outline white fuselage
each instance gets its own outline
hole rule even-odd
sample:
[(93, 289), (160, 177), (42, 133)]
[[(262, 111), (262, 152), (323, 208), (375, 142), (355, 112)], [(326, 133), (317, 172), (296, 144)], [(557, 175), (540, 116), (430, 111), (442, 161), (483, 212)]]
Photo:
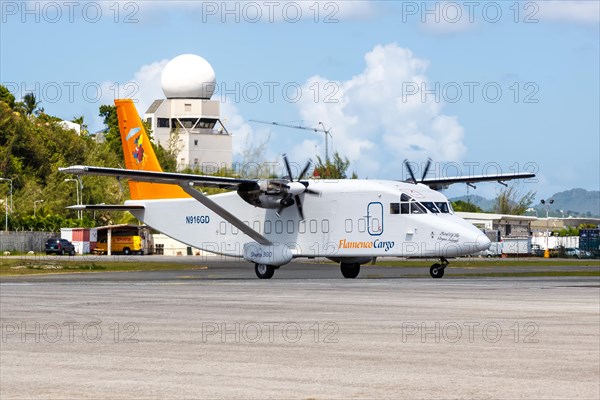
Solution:
[[(301, 193), (305, 219), (302, 221), (295, 205), (283, 209), (279, 217), (274, 209), (266, 209), (253, 206), (247, 203), (235, 192), (214, 195), (209, 198), (236, 216), (253, 229), (277, 245), (284, 245), (290, 249), (293, 257), (327, 257), (335, 260), (352, 258), (361, 259), (376, 257), (453, 257), (475, 253), (488, 248), (491, 243), (481, 231), (452, 212), (451, 208), (435, 214), (422, 205), (438, 204), (433, 210), (441, 210), (448, 201), (442, 194), (424, 185), (392, 181), (358, 180), (309, 180), (309, 189), (320, 194)], [(145, 209), (131, 211), (134, 215), (148, 225), (185, 244), (214, 253), (238, 257), (242, 257), (244, 244), (254, 242), (251, 238), (194, 199), (183, 199), (127, 201), (127, 205), (143, 205)]]

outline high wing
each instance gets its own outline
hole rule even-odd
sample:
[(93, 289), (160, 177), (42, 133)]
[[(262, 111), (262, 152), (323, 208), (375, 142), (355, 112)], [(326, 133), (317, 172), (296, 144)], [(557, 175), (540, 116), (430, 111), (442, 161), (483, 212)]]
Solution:
[[(194, 189), (193, 186), (208, 187), (236, 190), (256, 190), (260, 189), (258, 182), (253, 180), (176, 173), (112, 168), (85, 166), (71, 166), (66, 168), (59, 168), (60, 172), (77, 175), (109, 176), (119, 178), (125, 178), (139, 182), (162, 183), (179, 185), (187, 194), (232, 224), (260, 244), (271, 245), (271, 241), (247, 225), (241, 220), (200, 192)], [(123, 210), (144, 208), (128, 205), (124, 205)], [(89, 210), (94, 206), (82, 206)], [(110, 206), (110, 208), (118, 209), (119, 206)], [(101, 206), (97, 209), (106, 209)]]
[(491, 175), (477, 175), (461, 176), (445, 178), (426, 178), (421, 180), (420, 183), (427, 185), (432, 189), (437, 190), (445, 188), (452, 184), (459, 183), (465, 183), (471, 186), (477, 182), (495, 181), (502, 184), (507, 185), (503, 182), (516, 179), (527, 179), (537, 176), (533, 173), (521, 172), (523, 173), (515, 173)]
[(110, 176), (112, 177), (130, 179), (140, 182), (179, 184), (183, 183), (189, 186), (207, 187), (234, 190), (244, 187), (245, 190), (259, 186), (256, 180), (252, 180), (209, 176), (190, 174), (137, 170), (88, 166), (78, 166), (59, 168), (59, 171), (64, 173), (78, 175)]

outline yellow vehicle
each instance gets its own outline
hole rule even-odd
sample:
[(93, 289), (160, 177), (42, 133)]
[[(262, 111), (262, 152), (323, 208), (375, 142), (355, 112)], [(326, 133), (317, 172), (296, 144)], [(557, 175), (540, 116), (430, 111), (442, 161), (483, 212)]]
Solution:
[[(130, 236), (112, 236), (111, 245), (111, 253), (122, 253), (126, 255), (135, 254), (144, 255), (143, 241), (142, 236), (132, 235)], [(107, 238), (102, 238), (96, 245), (94, 253), (99, 254), (108, 254), (108, 247)]]

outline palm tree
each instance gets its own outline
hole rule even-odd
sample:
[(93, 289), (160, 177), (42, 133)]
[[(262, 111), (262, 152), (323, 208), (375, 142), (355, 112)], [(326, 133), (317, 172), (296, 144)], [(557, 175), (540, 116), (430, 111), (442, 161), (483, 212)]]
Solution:
[(23, 102), (25, 106), (25, 112), (28, 116), (32, 115), (37, 108), (41, 101), (36, 101), (36, 97), (35, 97), (34, 93), (27, 93), (23, 98)]
[(86, 135), (89, 133), (87, 128), (89, 127), (84, 123), (84, 116), (80, 116), (78, 117), (74, 117), (72, 120), (72, 122), (77, 124), (80, 125), (80, 134), (82, 135)]

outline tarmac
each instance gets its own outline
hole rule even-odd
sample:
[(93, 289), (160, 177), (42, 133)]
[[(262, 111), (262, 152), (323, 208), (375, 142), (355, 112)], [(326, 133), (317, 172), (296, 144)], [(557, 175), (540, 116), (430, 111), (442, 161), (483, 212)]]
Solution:
[(361, 272), (362, 279), (342, 280), (338, 269), (330, 266), (297, 264), (280, 268), (271, 281), (257, 280), (252, 269), (240, 263), (230, 268), (210, 262), (199, 270), (51, 275), (2, 279), (0, 286), (0, 399), (156, 399), (160, 398), (329, 399), (383, 399), (387, 398), (600, 399), (600, 280), (596, 277), (518, 278), (413, 278), (379, 277), (384, 272), (403, 269), (382, 268), (378, 273)]

